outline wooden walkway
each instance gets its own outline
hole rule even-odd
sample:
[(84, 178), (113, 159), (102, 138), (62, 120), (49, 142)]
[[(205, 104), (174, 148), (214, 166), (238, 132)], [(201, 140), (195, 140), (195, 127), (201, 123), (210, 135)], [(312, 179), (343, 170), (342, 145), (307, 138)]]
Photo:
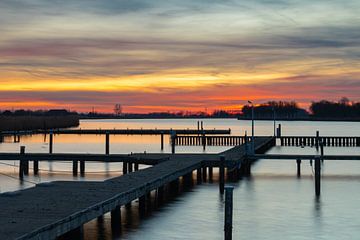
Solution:
[(5, 135), (20, 135), (43, 134), (48, 134), (52, 133), (57, 134), (87, 134), (87, 135), (91, 134), (102, 135), (106, 134), (119, 135), (159, 135), (163, 134), (168, 135), (173, 133), (180, 134), (209, 134), (213, 135), (222, 134), (230, 134), (232, 130), (228, 129), (205, 129), (201, 130), (193, 129), (56, 129), (52, 130), (42, 130), (20, 131), (6, 131), (0, 132), (0, 134)]
[[(219, 154), (135, 154), (131, 156), (137, 160), (146, 159), (160, 159), (169, 158), (169, 160), (160, 162), (152, 167), (131, 173), (102, 182), (68, 182), (62, 181), (40, 184), (33, 188), (11, 193), (0, 194), (0, 239), (53, 239), (79, 227), (85, 223), (109, 212), (113, 212), (121, 206), (139, 198), (139, 201), (151, 191), (158, 190), (164, 186), (190, 174), (195, 170), (200, 169), (208, 164), (219, 165)], [(245, 156), (244, 145), (221, 153), (230, 161), (240, 161)], [(258, 150), (272, 147), (273, 138), (256, 138), (254, 147)]]

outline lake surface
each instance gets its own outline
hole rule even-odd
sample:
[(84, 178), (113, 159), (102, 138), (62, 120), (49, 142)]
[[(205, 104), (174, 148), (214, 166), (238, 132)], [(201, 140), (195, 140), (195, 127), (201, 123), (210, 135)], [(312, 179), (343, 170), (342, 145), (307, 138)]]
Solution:
[[(326, 161), (322, 167), (322, 186), (320, 199), (315, 199), (314, 190), (313, 170), (308, 161), (302, 161), (302, 178), (296, 178), (296, 161), (268, 160), (260, 160), (252, 168), (252, 176), (234, 184), (234, 216), (233, 239), (360, 239), (360, 210), (357, 205), (360, 200), (360, 162), (352, 161)], [(217, 173), (215, 173), (214, 183), (205, 183), (198, 185), (170, 200), (160, 208), (154, 210), (145, 218), (138, 218), (137, 202), (133, 202), (131, 208), (122, 210), (122, 228), (116, 233), (111, 231), (109, 215), (105, 215), (103, 223), (96, 220), (87, 223), (84, 227), (85, 239), (223, 239), (223, 215), (224, 201), (218, 192)], [(32, 176), (32, 169), (24, 184), (18, 180), (18, 161), (0, 161), (0, 192), (13, 191), (34, 186), (35, 183), (58, 180), (102, 180), (121, 175), (122, 163), (86, 163), (86, 174), (84, 178), (72, 176), (72, 166), (70, 162), (40, 163), (40, 173), (38, 177)], [(325, 122), (281, 121), (283, 135), (315, 135), (316, 130), (320, 130), (320, 135), (329, 135), (340, 136), (345, 135), (360, 136), (360, 123), (348, 122)], [(176, 119), (174, 120), (91, 120), (81, 121), (80, 128), (102, 129), (113, 128), (197, 128), (197, 119)], [(95, 135), (63, 135), (54, 137), (54, 152), (68, 152), (101, 153), (105, 151), (105, 136)], [(110, 153), (160, 152), (160, 136), (119, 136), (110, 136), (111, 144)], [(20, 143), (12, 143), (12, 138), (7, 138), (0, 145), (0, 152), (18, 152), (21, 145), (26, 146), (26, 152), (48, 152), (47, 140), (42, 134), (22, 138)], [(251, 122), (231, 119), (204, 119), (204, 128), (231, 129), (233, 135), (242, 135), (247, 131), (251, 135)], [(317, 152), (314, 148), (288, 147), (274, 147), (268, 153), (295, 153), (308, 154)], [(255, 135), (273, 135), (273, 123), (269, 121), (255, 121)], [(330, 147), (325, 149), (325, 154), (360, 154), (359, 147)], [(202, 147), (177, 147), (177, 152), (203, 152)], [(206, 152), (212, 153), (226, 150), (226, 147), (207, 147)], [(163, 152), (170, 152), (170, 147), (167, 143)]]

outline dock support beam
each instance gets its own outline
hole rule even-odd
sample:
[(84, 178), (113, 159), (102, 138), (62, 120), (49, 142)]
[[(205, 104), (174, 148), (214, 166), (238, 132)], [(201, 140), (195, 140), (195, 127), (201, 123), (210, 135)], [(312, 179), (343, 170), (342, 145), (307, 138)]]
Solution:
[(109, 155), (110, 151), (110, 137), (109, 132), (106, 132), (106, 137), (105, 150), (105, 154), (108, 155)]
[(297, 177), (300, 178), (301, 176), (301, 159), (297, 159), (296, 161), (297, 165)]
[(315, 145), (317, 151), (319, 148), (319, 131), (316, 131), (316, 136)]
[(142, 196), (139, 199), (139, 212), (140, 216), (144, 216), (146, 212), (146, 194)]
[(197, 169), (197, 184), (201, 184), (202, 182), (202, 171), (201, 167)]
[(320, 183), (321, 179), (321, 166), (320, 162), (321, 160), (320, 156), (316, 156), (315, 159), (315, 193), (318, 198), (320, 195), (321, 181)]
[(175, 148), (176, 134), (172, 134), (171, 137), (171, 150), (172, 154), (175, 154)]
[(212, 182), (213, 178), (213, 167), (208, 167), (208, 174), (209, 182)]
[(220, 161), (219, 176), (220, 180), (219, 178), (219, 188), (220, 194), (224, 194), (225, 177), (225, 156), (220, 156)]
[(233, 191), (234, 187), (230, 186), (226, 186), (225, 189), (225, 218), (224, 222), (225, 222), (224, 226), (224, 230), (225, 234), (224, 233), (225, 238), (223, 239), (228, 240), (232, 240), (232, 234), (233, 216)]

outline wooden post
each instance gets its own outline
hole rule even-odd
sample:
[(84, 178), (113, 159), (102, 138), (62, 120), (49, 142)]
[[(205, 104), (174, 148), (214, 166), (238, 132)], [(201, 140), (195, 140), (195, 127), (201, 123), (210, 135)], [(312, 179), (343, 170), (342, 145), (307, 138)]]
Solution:
[(174, 132), (171, 136), (171, 144), (172, 154), (175, 154), (175, 147), (176, 135)]
[(319, 148), (319, 131), (316, 131), (316, 140), (315, 142), (316, 150), (320, 149)]
[(120, 206), (117, 206), (116, 208), (111, 211), (111, 225), (112, 229), (119, 229), (117, 228), (121, 227), (121, 210)]
[(77, 176), (78, 172), (78, 161), (76, 160), (71, 161), (73, 162), (73, 176)]
[(157, 190), (157, 198), (156, 196), (158, 206), (162, 204), (164, 199), (164, 186), (160, 186)]
[(34, 160), (33, 163), (33, 169), (34, 175), (38, 175), (39, 169), (39, 164), (38, 160)]
[(297, 159), (296, 161), (297, 165), (297, 177), (300, 178), (301, 176), (301, 159)]
[(161, 133), (161, 150), (164, 150), (164, 135), (165, 134)]
[(226, 186), (225, 189), (225, 213), (224, 224), (225, 240), (232, 240), (232, 234), (233, 216), (233, 191), (234, 187), (230, 186)]
[(205, 133), (203, 130), (202, 139), (203, 151), (207, 150), (206, 149), (206, 138)]
[(132, 162), (128, 162), (128, 171), (129, 173), (133, 172), (133, 166)]
[(105, 150), (105, 154), (108, 155), (109, 155), (110, 151), (110, 135), (108, 131), (106, 133), (106, 137)]
[(25, 146), (21, 146), (20, 148), (20, 152), (21, 156), (20, 157), (19, 172), (19, 176), (20, 180), (23, 180), (24, 172), (24, 159), (23, 155), (25, 154)]
[(208, 177), (210, 182), (214, 181), (213, 180), (213, 167), (208, 167), (209, 174), (208, 172), (209, 176), (210, 177)]
[(280, 138), (281, 138), (281, 124), (278, 124), (277, 133), (277, 137)]
[(320, 146), (321, 158), (321, 162), (325, 161), (324, 160), (324, 145), (322, 141), (320, 141)]
[(128, 173), (128, 169), (127, 165), (128, 165), (126, 161), (124, 161), (123, 164), (123, 175), (127, 174)]
[(146, 212), (146, 194), (142, 196), (139, 199), (139, 210), (140, 216), (144, 216)]
[(85, 160), (80, 160), (80, 175), (83, 176), (85, 175)]
[(203, 167), (202, 172), (202, 176), (203, 180), (202, 178), (203, 182), (206, 182), (207, 178), (207, 168), (205, 167)]
[[(21, 161), (22, 161), (22, 166), (23, 164), (22, 170), (23, 168), (23, 173), (24, 175), (28, 175), (29, 173), (29, 160), (23, 158)], [(25, 146), (21, 146), (20, 149), (20, 153), (24, 155), (25, 153)]]
[(52, 154), (53, 152), (53, 133), (54, 132), (50, 131), (49, 138), (49, 154)]
[(223, 156), (220, 156), (220, 161), (219, 176), (220, 180), (219, 178), (219, 188), (220, 194), (224, 194), (225, 177), (225, 156), (221, 155)]
[(139, 169), (139, 163), (134, 163), (134, 171), (138, 171)]
[(316, 156), (315, 159), (315, 192), (317, 197), (320, 196), (321, 180), (321, 163), (320, 165), (321, 158), (320, 156)]
[(197, 184), (201, 184), (202, 182), (202, 175), (201, 177), (202, 173), (201, 175), (202, 170), (203, 169), (199, 168), (197, 170)]

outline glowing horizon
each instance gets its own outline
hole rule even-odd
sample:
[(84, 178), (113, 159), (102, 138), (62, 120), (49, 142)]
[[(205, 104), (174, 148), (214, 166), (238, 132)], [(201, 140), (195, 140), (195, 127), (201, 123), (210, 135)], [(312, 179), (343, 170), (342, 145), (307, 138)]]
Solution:
[(62, 108), (85, 112), (91, 111), (93, 107), (100, 112), (111, 112), (115, 103), (122, 104), (125, 112), (186, 111), (202, 111), (206, 108), (210, 112), (216, 109), (237, 109), (250, 99), (259, 103), (275, 100), (295, 101), (306, 108), (310, 102), (323, 99), (337, 100), (344, 96), (354, 101), (360, 101), (360, 20), (357, 16), (360, 9), (360, 3), (356, 1), (295, 1), (284, 2), (279, 0), (269, 1), (257, 0), (252, 2), (230, 1), (149, 1), (145, 0), (63, 1), (56, 5), (46, 0), (16, 1), (1, 1), (0, 7), (0, 109), (39, 109)]

